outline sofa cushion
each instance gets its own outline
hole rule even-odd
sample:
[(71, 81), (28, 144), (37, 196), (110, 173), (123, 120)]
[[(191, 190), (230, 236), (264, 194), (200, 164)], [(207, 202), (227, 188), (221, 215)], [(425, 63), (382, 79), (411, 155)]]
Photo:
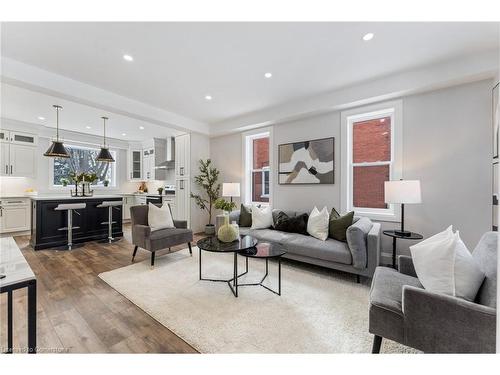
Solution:
[(310, 236), (298, 234), (289, 234), (286, 238), (286, 242), (282, 242), (288, 252), (299, 255), (309, 257), (345, 264), (352, 265), (352, 257), (349, 249), (346, 243), (330, 239), (323, 241)]
[(352, 255), (353, 263), (353, 267), (360, 269), (366, 268), (367, 264), (367, 236), (371, 229), (373, 225), (372, 221), (369, 218), (363, 217), (347, 228), (346, 233), (347, 243)]
[(247, 234), (255, 238), (261, 242), (273, 242), (283, 244), (285, 247), (289, 237), (291, 234), (285, 232), (269, 229), (251, 229), (247, 230), (247, 233), (242, 233), (246, 231), (240, 229), (240, 234)]
[(284, 212), (280, 212), (274, 222), (274, 228), (280, 231), (292, 233), (307, 234), (307, 222), (308, 218), (307, 214), (303, 214), (299, 216), (289, 216)]

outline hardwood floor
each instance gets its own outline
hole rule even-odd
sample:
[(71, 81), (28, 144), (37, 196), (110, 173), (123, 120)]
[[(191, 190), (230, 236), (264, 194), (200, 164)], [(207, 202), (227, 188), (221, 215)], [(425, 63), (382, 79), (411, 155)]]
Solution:
[[(34, 251), (29, 245), (29, 236), (19, 236), (14, 238), (36, 275), (38, 284), (38, 310), (37, 342), (40, 352), (107, 353), (196, 353), (195, 349), (122, 296), (98, 277), (99, 273), (130, 265), (133, 247), (130, 241), (130, 227), (124, 225), (125, 238), (111, 245), (89, 242), (83, 247), (67, 251), (44, 250)], [(25, 348), (27, 344), (26, 329), (26, 291), (20, 290), (14, 292), (14, 348)], [(0, 298), (0, 347), (6, 346), (6, 293)], [(150, 253), (139, 249), (134, 262), (139, 262), (149, 258)], [(185, 249), (186, 244), (171, 249), (175, 251)], [(169, 252), (157, 252), (157, 257)], [(196, 235), (195, 241), (201, 237)]]

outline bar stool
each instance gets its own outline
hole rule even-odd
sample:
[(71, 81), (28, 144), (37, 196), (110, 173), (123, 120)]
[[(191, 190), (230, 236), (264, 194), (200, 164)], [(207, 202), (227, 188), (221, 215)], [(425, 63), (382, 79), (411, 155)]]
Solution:
[(104, 243), (110, 243), (115, 242), (120, 240), (122, 238), (119, 238), (115, 239), (112, 235), (112, 225), (118, 222), (114, 221), (113, 220), (113, 214), (112, 210), (115, 209), (119, 211), (121, 210), (116, 206), (122, 206), (122, 201), (103, 201), (101, 204), (97, 205), (97, 208), (108, 208), (108, 221), (102, 222), (101, 225), (108, 225), (108, 238), (97, 242)]
[(57, 230), (62, 231), (67, 230), (67, 236), (68, 244), (60, 248), (62, 249), (71, 250), (72, 248), (77, 247), (83, 246), (83, 244), (78, 244), (76, 245), (72, 243), (73, 237), (73, 229), (79, 229), (79, 226), (73, 226), (73, 210), (76, 214), (81, 215), (75, 210), (86, 208), (86, 203), (66, 203), (64, 204), (60, 204), (54, 209), (57, 211), (67, 211), (67, 227), (62, 227)]

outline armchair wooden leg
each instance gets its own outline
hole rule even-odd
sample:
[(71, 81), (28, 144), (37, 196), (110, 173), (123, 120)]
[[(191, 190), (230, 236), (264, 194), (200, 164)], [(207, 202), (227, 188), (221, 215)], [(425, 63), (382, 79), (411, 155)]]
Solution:
[(192, 257), (192, 247), (190, 242), (188, 242), (189, 252)]
[(133, 253), (132, 260), (131, 262), (133, 263), (134, 261), (134, 259), (136, 255), (138, 248), (138, 246), (135, 246)]
[(374, 335), (372, 350), (372, 354), (379, 354), (380, 352), (382, 340), (382, 337), (377, 335)]
[(155, 254), (155, 252), (152, 252), (151, 255), (151, 268), (154, 268)]

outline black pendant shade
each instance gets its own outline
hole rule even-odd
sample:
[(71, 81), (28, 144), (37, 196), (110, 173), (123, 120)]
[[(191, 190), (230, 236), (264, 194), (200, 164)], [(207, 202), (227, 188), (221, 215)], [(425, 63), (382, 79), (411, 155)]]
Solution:
[(47, 150), (44, 154), (44, 156), (52, 157), (69, 158), (70, 156), (63, 144), (62, 142), (57, 141), (53, 141), (49, 148)]
[(96, 159), (97, 161), (108, 162), (113, 162), (115, 161), (112, 156), (110, 152), (107, 148), (101, 148), (101, 149)]
[(115, 162), (110, 152), (106, 146), (106, 137), (105, 133), (106, 129), (106, 123), (107, 117), (102, 117), (103, 121), (104, 131), (103, 136), (104, 134), (103, 141), (103, 145), (96, 159), (97, 161), (106, 162)]
[(59, 118), (59, 110), (63, 108), (62, 107), (58, 105), (53, 105), (53, 106), (56, 110), (56, 140), (52, 142), (50, 146), (44, 154), (44, 156), (51, 157), (65, 158), (69, 158), (70, 156), (68, 152), (64, 146), (62, 142), (59, 141), (59, 130), (58, 126)]

